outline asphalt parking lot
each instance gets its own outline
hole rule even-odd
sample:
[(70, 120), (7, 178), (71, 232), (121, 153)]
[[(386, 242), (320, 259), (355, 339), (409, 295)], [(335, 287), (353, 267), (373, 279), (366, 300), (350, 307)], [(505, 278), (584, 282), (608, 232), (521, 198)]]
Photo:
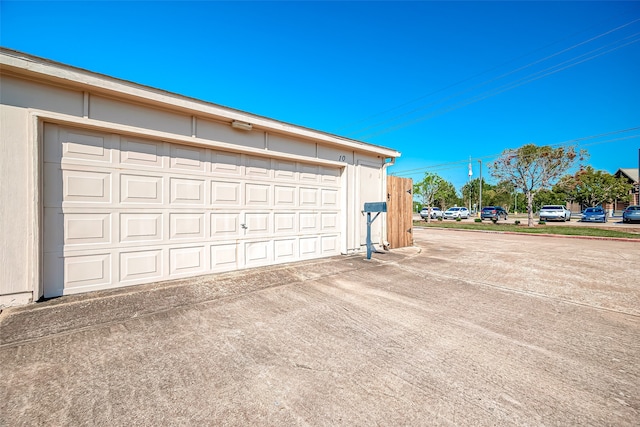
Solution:
[(415, 246), (375, 255), (370, 262), (362, 256), (343, 257), (56, 299), (35, 305), (4, 310), (0, 316), (0, 425), (305, 425), (321, 426), (420, 425), (600, 425), (637, 426), (640, 419), (640, 243), (431, 229), (415, 229)]
[[(566, 226), (589, 227), (595, 227), (621, 231), (640, 232), (640, 222), (628, 223), (624, 223), (621, 216), (609, 217), (606, 223), (582, 222), (579, 215), (574, 214), (570, 221), (547, 221), (545, 226)], [(527, 224), (527, 218), (526, 214), (512, 215), (514, 214), (508, 216), (507, 220), (500, 220), (499, 223), (514, 224), (517, 220), (522, 224)], [(425, 221), (416, 212), (413, 216), (414, 221)], [(476, 217), (474, 216), (469, 218), (460, 220), (463, 222), (474, 222)], [(534, 215), (534, 224), (538, 224), (539, 218)], [(442, 220), (446, 223), (454, 222), (452, 220)], [(490, 223), (490, 220), (484, 220), (483, 223)], [(438, 222), (438, 221), (432, 218), (432, 222)]]

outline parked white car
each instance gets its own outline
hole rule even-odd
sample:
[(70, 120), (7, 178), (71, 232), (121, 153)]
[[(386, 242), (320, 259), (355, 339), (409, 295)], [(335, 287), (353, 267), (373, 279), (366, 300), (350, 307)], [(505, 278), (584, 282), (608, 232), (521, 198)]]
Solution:
[(443, 219), (451, 219), (462, 218), (466, 219), (469, 218), (469, 210), (465, 207), (453, 207), (446, 210), (443, 215)]
[(540, 209), (539, 216), (540, 221), (553, 221), (551, 220), (560, 221), (570, 221), (571, 217), (571, 212), (562, 205), (545, 205)]
[[(432, 207), (431, 210), (431, 219), (441, 218), (443, 216), (443, 212), (437, 207)], [(420, 214), (422, 218), (426, 220), (429, 215), (429, 209), (430, 208), (426, 207), (421, 210)]]

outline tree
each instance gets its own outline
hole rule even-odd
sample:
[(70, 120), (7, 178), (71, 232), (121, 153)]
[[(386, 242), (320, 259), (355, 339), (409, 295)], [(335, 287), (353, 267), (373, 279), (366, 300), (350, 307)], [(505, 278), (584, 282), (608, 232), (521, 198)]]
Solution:
[(569, 175), (563, 177), (556, 187), (567, 193), (572, 199), (584, 206), (598, 206), (604, 203), (611, 203), (615, 200), (628, 200), (632, 184), (630, 184), (622, 177), (618, 178), (604, 171), (596, 171), (590, 165), (574, 174), (573, 176)]
[(444, 181), (439, 187), (434, 196), (434, 205), (444, 209), (448, 206), (454, 206), (460, 204), (461, 202), (454, 185), (448, 181)]
[[(483, 206), (499, 206), (503, 207), (508, 211), (512, 203), (514, 188), (512, 184), (508, 182), (500, 182), (496, 185), (489, 184), (486, 179), (482, 179), (482, 202)], [(476, 178), (465, 184), (462, 188), (462, 192), (467, 201), (471, 196), (472, 200), (472, 204), (479, 200), (480, 179)], [(483, 208), (480, 205), (478, 209)]]
[(553, 148), (549, 146), (537, 146), (533, 144), (528, 144), (516, 149), (508, 149), (503, 152), (498, 159), (489, 165), (492, 175), (500, 181), (509, 181), (518, 189), (522, 190), (527, 200), (528, 226), (533, 228), (533, 199), (536, 193), (542, 189), (547, 189), (579, 159), (586, 157), (586, 151), (577, 151), (575, 146)]
[(559, 191), (557, 184), (552, 190), (544, 189), (539, 191), (535, 194), (533, 202), (534, 206), (534, 210), (540, 209), (541, 206), (548, 205), (565, 205), (567, 201), (567, 195), (563, 191)]
[(423, 206), (428, 206), (429, 209), (427, 218), (427, 222), (430, 222), (431, 218), (431, 210), (435, 196), (439, 189), (444, 186), (445, 180), (437, 174), (426, 172), (422, 181), (415, 183), (413, 187), (414, 195), (418, 196), (422, 198)]
[(501, 206), (507, 210), (507, 212), (511, 212), (511, 207), (513, 207), (515, 211), (514, 201), (515, 186), (511, 182), (507, 181), (502, 181), (492, 187), (489, 192), (491, 199), (491, 205)]

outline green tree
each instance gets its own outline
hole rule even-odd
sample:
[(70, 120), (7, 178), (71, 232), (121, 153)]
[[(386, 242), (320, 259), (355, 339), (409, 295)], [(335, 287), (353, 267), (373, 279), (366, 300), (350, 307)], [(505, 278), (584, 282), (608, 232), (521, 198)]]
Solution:
[(514, 204), (515, 200), (514, 198), (514, 194), (516, 190), (514, 186), (511, 182), (507, 181), (502, 181), (492, 187), (493, 196), (491, 200), (491, 205), (503, 206), (507, 212), (511, 212), (511, 208), (515, 209)]
[(434, 196), (434, 205), (444, 209), (449, 206), (452, 206), (460, 204), (460, 198), (458, 195), (454, 185), (448, 181), (444, 181), (439, 187)]
[[(482, 182), (482, 206), (489, 206), (495, 205), (502, 206), (507, 206), (509, 195), (504, 193), (504, 189), (495, 185), (490, 184), (483, 177)], [(483, 207), (479, 206), (480, 202), (480, 179), (476, 178), (467, 183), (462, 187), (462, 191), (464, 199), (468, 200), (471, 198), (472, 205), (477, 205), (479, 210)]]
[(528, 144), (516, 149), (508, 149), (503, 152), (498, 159), (489, 165), (492, 174), (497, 180), (511, 182), (516, 188), (522, 190), (527, 200), (528, 226), (533, 228), (533, 199), (536, 193), (543, 189), (549, 189), (554, 182), (571, 167), (575, 164), (578, 159), (586, 157), (586, 152), (578, 150), (573, 146), (554, 148), (550, 146), (537, 146), (533, 144)]
[(538, 210), (544, 205), (565, 205), (567, 200), (567, 195), (563, 192), (558, 190), (557, 186), (554, 186), (552, 190), (544, 189), (537, 192), (534, 197), (534, 210)]
[(445, 180), (437, 174), (426, 172), (423, 180), (413, 184), (413, 188), (414, 196), (420, 197), (424, 208), (424, 206), (428, 206), (429, 210), (427, 218), (427, 222), (430, 222), (431, 218), (431, 210), (435, 196), (439, 189), (444, 186)]
[(574, 200), (584, 206), (597, 206), (617, 200), (627, 201), (632, 187), (623, 177), (618, 178), (604, 171), (595, 171), (592, 166), (588, 166), (573, 175), (567, 175), (562, 178), (556, 187), (567, 194)]

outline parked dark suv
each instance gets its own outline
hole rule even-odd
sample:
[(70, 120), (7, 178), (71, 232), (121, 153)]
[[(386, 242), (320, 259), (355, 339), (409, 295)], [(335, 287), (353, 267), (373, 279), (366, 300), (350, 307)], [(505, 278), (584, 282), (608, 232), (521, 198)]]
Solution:
[(493, 221), (497, 221), (502, 217), (505, 221), (507, 218), (507, 213), (502, 207), (498, 206), (487, 206), (482, 208), (481, 215), (482, 220), (486, 219), (490, 219)]

